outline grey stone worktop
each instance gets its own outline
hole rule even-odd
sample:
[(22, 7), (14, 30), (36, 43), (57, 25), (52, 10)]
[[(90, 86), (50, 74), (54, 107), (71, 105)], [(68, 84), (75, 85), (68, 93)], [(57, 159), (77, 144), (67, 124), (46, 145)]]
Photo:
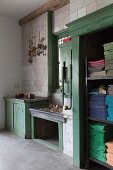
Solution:
[(32, 116), (44, 119), (48, 120), (48, 119), (52, 121), (56, 121), (65, 122), (66, 120), (63, 114), (64, 113), (58, 113), (45, 111), (38, 109), (31, 108), (29, 109)]
[(27, 103), (37, 102), (40, 101), (38, 102), (42, 101), (46, 101), (49, 100), (49, 97), (38, 97), (38, 96), (33, 99), (25, 99), (27, 98), (18, 99), (14, 97), (7, 96), (3, 98), (5, 99), (3, 100), (7, 100), (8, 102), (8, 100), (18, 102), (22, 102), (26, 103), (29, 102)]

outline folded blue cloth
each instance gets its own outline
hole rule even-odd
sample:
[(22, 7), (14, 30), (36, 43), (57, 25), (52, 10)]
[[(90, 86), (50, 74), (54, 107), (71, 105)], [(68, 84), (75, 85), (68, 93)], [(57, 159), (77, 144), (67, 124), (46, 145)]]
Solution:
[(108, 107), (107, 109), (106, 109), (109, 114), (113, 115), (113, 109), (112, 109)]
[(105, 102), (100, 102), (102, 101), (98, 102), (95, 102), (89, 101), (89, 107), (95, 107), (106, 108)]
[(90, 111), (89, 114), (90, 117), (97, 118), (102, 120), (106, 120), (107, 116), (107, 113), (105, 112), (96, 112)]
[(106, 95), (103, 94), (103, 95), (90, 94), (89, 97), (89, 101), (92, 102), (104, 102), (105, 104), (105, 99)]
[(105, 103), (107, 105), (113, 107), (113, 96), (107, 95), (106, 94)]
[(113, 117), (107, 116), (107, 120), (109, 121), (113, 121)]
[(91, 108), (89, 108), (89, 112), (90, 112), (103, 113), (101, 114), (105, 113), (106, 114), (107, 113), (106, 109), (97, 108), (99, 109)]

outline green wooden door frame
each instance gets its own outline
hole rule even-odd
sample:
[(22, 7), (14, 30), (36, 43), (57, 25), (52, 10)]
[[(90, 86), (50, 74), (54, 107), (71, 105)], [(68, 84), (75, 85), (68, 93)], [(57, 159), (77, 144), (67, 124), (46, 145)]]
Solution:
[[(80, 55), (82, 49), (80, 49), (80, 36), (83, 35), (88, 34), (86, 33), (96, 32), (113, 26), (113, 4), (110, 5), (93, 13), (83, 17), (79, 19), (68, 24), (67, 25), (70, 32), (70, 34), (72, 38), (72, 46), (73, 70), (72, 74), (73, 74), (72, 80), (73, 94), (73, 132), (73, 143), (74, 141), (73, 150), (74, 154), (73, 156), (74, 164), (79, 167), (83, 167), (81, 166), (85, 163), (84, 146), (84, 130), (82, 129), (85, 129), (84, 122), (85, 124), (85, 117), (84, 112), (85, 114), (84, 107), (84, 96), (83, 98), (84, 88), (85, 88), (84, 85), (85, 77), (83, 77), (84, 63), (83, 56)], [(83, 89), (82, 86), (84, 87)]]
[[(84, 88), (82, 88), (84, 85), (83, 81), (84, 81), (83, 73), (84, 69), (84, 62), (82, 56), (80, 55), (81, 51), (80, 46), (80, 36), (85, 34), (102, 30), (113, 26), (113, 4), (110, 5), (92, 13), (87, 15), (68, 24), (67, 25), (68, 28), (59, 32), (55, 33), (55, 35), (59, 38), (61, 38), (68, 35), (71, 35), (72, 39), (72, 60), (73, 64), (72, 73), (73, 74), (72, 81), (72, 90), (73, 96), (72, 94), (73, 106), (73, 144), (74, 142), (73, 149), (74, 154), (73, 156), (74, 164), (79, 167), (80, 167), (85, 163), (84, 144), (84, 133), (83, 129), (84, 129), (85, 118), (84, 113), (85, 115), (84, 106), (83, 108), (84, 100), (83, 94), (84, 92)], [(52, 59), (52, 55), (50, 55), (48, 59), (51, 59), (49, 62), (50, 62), (49, 67), (51, 66), (51, 68), (49, 68), (50, 77), (51, 77), (52, 66), (51, 65)], [(49, 46), (50, 49), (53, 46)], [(52, 82), (52, 79), (50, 78), (51, 81), (48, 82)], [(51, 88), (51, 86), (48, 87)]]
[(54, 34), (52, 32), (52, 20), (53, 12), (51, 12), (49, 11), (47, 15), (48, 31), (48, 88), (49, 96), (51, 96), (51, 95), (58, 87), (58, 51), (57, 47), (58, 41), (58, 37)]

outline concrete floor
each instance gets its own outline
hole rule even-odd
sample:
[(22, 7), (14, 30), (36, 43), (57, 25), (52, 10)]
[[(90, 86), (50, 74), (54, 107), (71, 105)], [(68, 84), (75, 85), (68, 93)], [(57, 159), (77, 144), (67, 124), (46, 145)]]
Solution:
[[(0, 131), (0, 170), (79, 170), (79, 169), (73, 166), (72, 163), (72, 159), (69, 157), (65, 155), (54, 150), (50, 149), (47, 147), (39, 144), (31, 140), (24, 140), (6, 131)], [(104, 168), (96, 165), (94, 165), (93, 168), (89, 169), (90, 170), (105, 170)]]

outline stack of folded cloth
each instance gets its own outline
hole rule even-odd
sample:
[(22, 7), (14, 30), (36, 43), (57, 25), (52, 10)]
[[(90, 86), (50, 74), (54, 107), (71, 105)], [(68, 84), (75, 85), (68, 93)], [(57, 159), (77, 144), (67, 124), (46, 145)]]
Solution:
[(105, 76), (105, 60), (100, 60), (96, 61), (89, 61), (88, 64), (88, 76), (91, 77), (98, 77)]
[(112, 121), (113, 121), (113, 96), (107, 95), (106, 96), (105, 103), (107, 107), (107, 120)]
[(105, 103), (105, 99), (106, 95), (102, 94), (103, 95), (97, 94), (89, 94), (89, 116), (95, 118), (101, 119), (102, 120), (106, 120), (107, 116), (106, 107)]
[(102, 46), (104, 46), (104, 50), (105, 62), (105, 67), (106, 75), (109, 76), (113, 76), (113, 42), (109, 43), (107, 43)]
[(113, 85), (108, 85), (108, 94), (111, 96), (113, 96)]
[(106, 143), (107, 149), (106, 157), (107, 159), (107, 163), (112, 166), (113, 166), (113, 141), (109, 142)]
[(113, 139), (113, 135), (112, 130), (113, 132), (113, 126), (111, 125), (107, 125), (99, 123), (95, 123), (97, 124), (90, 124), (89, 127), (89, 139), (90, 143), (89, 141), (90, 148), (89, 153), (91, 157), (97, 159), (101, 161), (106, 162), (106, 142), (111, 141), (109, 140)]

